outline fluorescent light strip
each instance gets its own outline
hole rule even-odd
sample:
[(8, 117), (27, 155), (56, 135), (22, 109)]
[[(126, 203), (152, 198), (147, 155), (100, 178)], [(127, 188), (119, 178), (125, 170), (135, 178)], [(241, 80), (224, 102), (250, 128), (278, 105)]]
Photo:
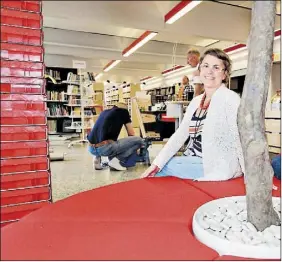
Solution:
[(187, 13), (197, 6), (203, 1), (201, 0), (193, 0), (180, 10), (177, 12), (171, 17), (166, 21), (164, 21), (168, 24), (172, 24)]
[(121, 62), (121, 60), (116, 60), (104, 69), (104, 72), (107, 72), (117, 65), (117, 64)]
[(97, 74), (94, 78), (96, 79), (94, 80), (97, 80), (103, 76), (103, 73), (101, 73)]
[(142, 46), (158, 34), (159, 33), (153, 32), (152, 32), (149, 34), (134, 46), (125, 53), (122, 55), (125, 57), (127, 57), (137, 50), (139, 48)]

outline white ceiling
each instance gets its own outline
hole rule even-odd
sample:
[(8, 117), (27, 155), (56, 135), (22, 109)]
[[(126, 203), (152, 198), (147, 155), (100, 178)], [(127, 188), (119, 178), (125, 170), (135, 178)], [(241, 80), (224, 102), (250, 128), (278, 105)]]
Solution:
[[(102, 80), (110, 80), (114, 82), (120, 82), (124, 81), (135, 82), (147, 76), (157, 76), (164, 70), (171, 67), (173, 63), (182, 65), (186, 65), (186, 53), (189, 48), (194, 47), (202, 51), (209, 46), (225, 48), (239, 42), (246, 43), (250, 27), (251, 15), (251, 1), (205, 1), (171, 25), (164, 24), (164, 17), (179, 1), (43, 1), (44, 44), (45, 50), (45, 65), (52, 66), (72, 67), (72, 60), (85, 60), (87, 64), (87, 70), (96, 73), (102, 72), (103, 67), (111, 60), (119, 59), (123, 61), (103, 76)], [(129, 57), (122, 57), (122, 51), (147, 30), (156, 31), (158, 35), (139, 49)], [(276, 15), (276, 29), (280, 29), (280, 16)], [(277, 9), (280, 14), (280, 0)]]

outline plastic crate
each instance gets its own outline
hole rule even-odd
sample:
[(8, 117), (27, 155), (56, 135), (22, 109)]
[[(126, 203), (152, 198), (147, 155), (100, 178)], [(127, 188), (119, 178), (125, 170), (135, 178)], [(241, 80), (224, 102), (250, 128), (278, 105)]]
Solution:
[(34, 29), (38, 29), (42, 28), (42, 15), (39, 13), (26, 12), (24, 11), (1, 8), (1, 24), (6, 25), (10, 25), (14, 26), (30, 28)]
[(21, 172), (38, 171), (48, 171), (49, 169), (49, 159), (45, 156), (39, 156), (37, 157), (16, 158), (10, 159), (5, 159), (1, 160), (1, 174), (17, 173), (18, 172), (23, 173)]
[(16, 43), (18, 43), (28, 45), (42, 46), (43, 44), (43, 34), (42, 30), (38, 29), (33, 29), (17, 27), (2, 25), (1, 26), (1, 42)]
[(35, 111), (46, 111), (46, 102), (42, 102), (38, 101), (39, 102), (31, 101), (1, 101), (1, 110), (5, 111), (12, 110), (19, 111), (23, 110), (30, 111), (30, 110)]
[(18, 142), (2, 142), (1, 140), (0, 144), (1, 148), (0, 149), (1, 155), (1, 159), (5, 158), (24, 157), (36, 156), (45, 155), (43, 156), (48, 155), (48, 143), (45, 141), (38, 141)]
[(4, 83), (6, 84), (1, 83), (0, 86), (0, 92), (3, 93), (10, 93), (29, 94), (44, 94), (46, 93), (45, 89), (45, 85), (36, 85), (20, 84), (16, 84)]
[(32, 46), (19, 44), (7, 43), (1, 43), (1, 59), (13, 60), (24, 61), (43, 62), (44, 51), (43, 47), (37, 46)]
[(9, 205), (28, 203), (36, 201), (40, 201), (49, 200), (51, 199), (51, 196), (50, 187), (39, 187), (35, 188), (23, 189), (14, 190), (2, 191), (1, 194), (1, 207)]
[(41, 1), (13, 1), (7, 0), (9, 1), (1, 1), (1, 7), (9, 8), (14, 9), (25, 11), (30, 11), (38, 13), (42, 12), (41, 11)]
[(44, 186), (49, 186), (50, 184), (50, 173), (47, 171), (35, 171), (33, 172), (22, 173), (3, 175), (1, 177), (1, 190), (9, 190), (14, 189), (35, 187)]
[(5, 111), (1, 110), (0, 124), (3, 125), (13, 126), (14, 125), (46, 125), (47, 123), (46, 111)]
[(47, 140), (48, 136), (48, 131), (47, 126), (2, 126), (0, 127), (1, 133), (1, 140), (4, 141), (21, 141), (40, 140)]
[(44, 201), (42, 202), (30, 204), (24, 204), (16, 206), (13, 206), (1, 207), (1, 222), (8, 222), (19, 219), (32, 212), (38, 209), (48, 205), (51, 204), (49, 201)]
[(26, 77), (30, 77), (43, 78), (44, 76), (44, 67), (43, 63), (21, 61), (19, 61), (1, 60), (1, 76), (5, 76)]
[(34, 102), (39, 102), (41, 103), (46, 101), (46, 97), (43, 95), (36, 95), (18, 94), (1, 94), (0, 96), (0, 100), (3, 101), (20, 101), (31, 102), (36, 103)]
[[(45, 79), (37, 78), (33, 78), (15, 77), (7, 77), (1, 76), (1, 85), (4, 84), (13, 84), (30, 85), (37, 85), (44, 86), (45, 84)], [(2, 87), (1, 88), (2, 90)]]

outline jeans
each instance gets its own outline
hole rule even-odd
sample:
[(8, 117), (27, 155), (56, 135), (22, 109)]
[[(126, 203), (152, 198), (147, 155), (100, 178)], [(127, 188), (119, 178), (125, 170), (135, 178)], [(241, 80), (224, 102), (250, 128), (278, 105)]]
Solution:
[(274, 171), (274, 175), (277, 179), (281, 180), (281, 155), (277, 155), (279, 156), (274, 157), (272, 160), (271, 164)]
[(107, 156), (110, 160), (114, 158), (115, 157), (119, 159), (121, 163), (125, 163), (130, 156), (131, 158), (131, 155), (135, 154), (137, 150), (143, 146), (144, 146), (144, 141), (142, 138), (135, 136), (128, 136), (130, 137), (123, 138), (116, 141), (112, 143), (107, 144), (97, 148), (95, 148), (91, 146), (88, 147), (88, 150), (92, 155), (97, 156)]
[(203, 166), (202, 162), (202, 158), (198, 157), (190, 156), (176, 156), (171, 159), (163, 168), (163, 169), (156, 174), (156, 177), (159, 177), (172, 176), (184, 179), (196, 179), (204, 176)]

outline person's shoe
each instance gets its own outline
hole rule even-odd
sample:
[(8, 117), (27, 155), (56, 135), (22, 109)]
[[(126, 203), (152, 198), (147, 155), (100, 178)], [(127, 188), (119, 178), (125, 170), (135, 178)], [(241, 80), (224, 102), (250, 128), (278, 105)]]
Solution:
[(126, 168), (120, 165), (120, 162), (116, 157), (114, 158), (108, 163), (109, 167), (113, 168), (114, 169), (119, 171), (123, 171), (127, 170)]
[(101, 157), (93, 157), (93, 166), (95, 170), (102, 170), (103, 168), (102, 164), (101, 163)]

